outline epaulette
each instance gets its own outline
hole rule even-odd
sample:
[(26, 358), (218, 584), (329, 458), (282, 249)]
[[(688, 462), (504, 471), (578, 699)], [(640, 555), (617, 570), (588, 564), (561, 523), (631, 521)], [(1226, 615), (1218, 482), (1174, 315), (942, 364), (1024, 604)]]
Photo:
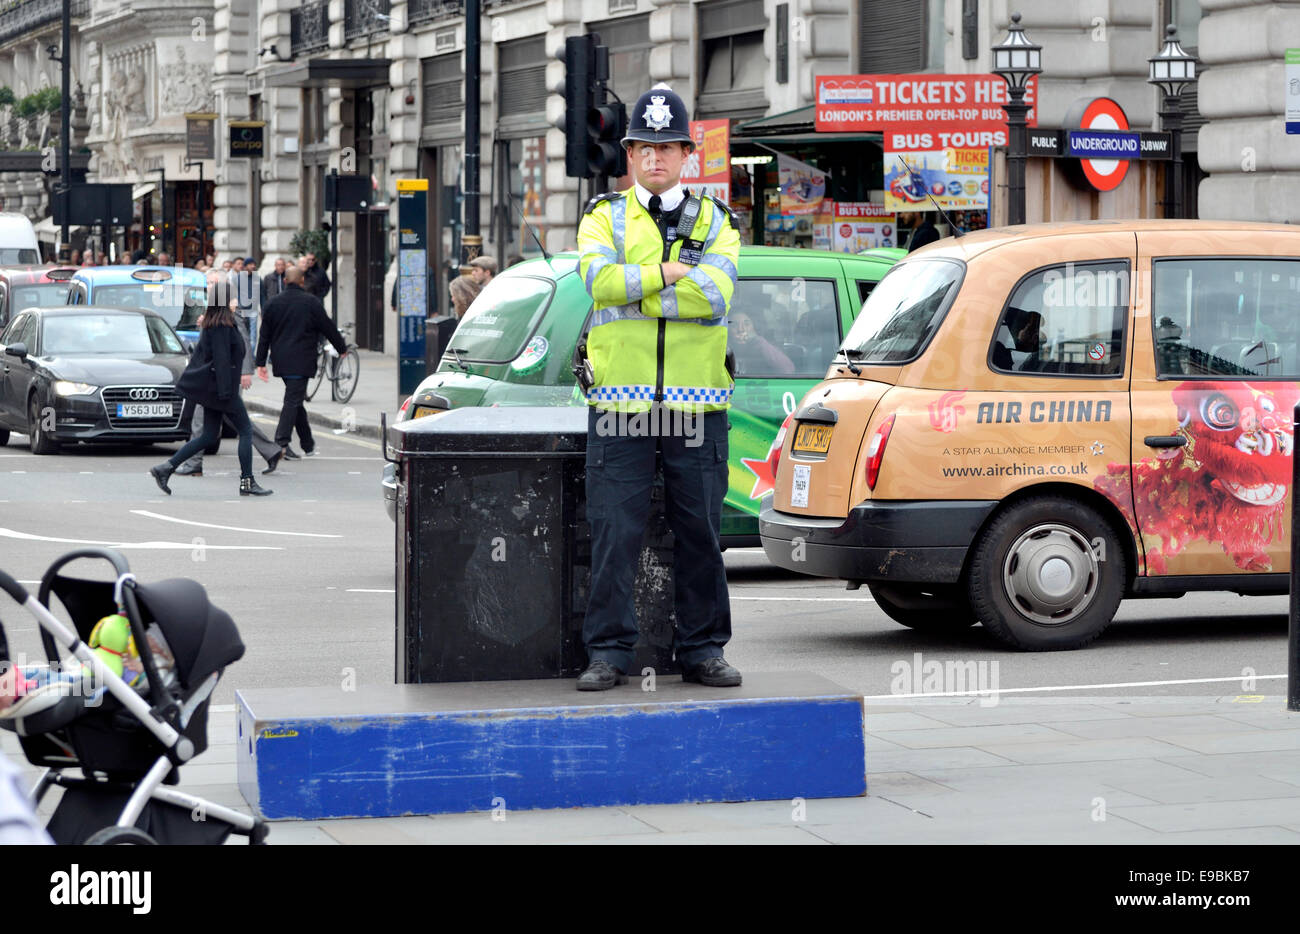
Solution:
[(584, 210), (584, 215), (590, 213), (598, 205), (602, 202), (608, 200), (617, 200), (623, 196), (620, 192), (615, 191), (601, 194), (591, 198), (588, 202)]
[(725, 212), (735, 230), (739, 231), (740, 224), (734, 211), (725, 203), (716, 197), (710, 196), (710, 200)]

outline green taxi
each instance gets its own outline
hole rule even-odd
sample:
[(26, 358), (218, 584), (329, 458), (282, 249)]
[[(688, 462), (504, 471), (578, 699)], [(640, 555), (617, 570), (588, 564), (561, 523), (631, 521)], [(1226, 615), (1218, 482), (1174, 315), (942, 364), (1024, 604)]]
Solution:
[[(722, 542), (731, 548), (758, 545), (758, 501), (773, 486), (773, 440), (803, 394), (824, 377), (836, 351), (873, 286), (906, 251), (877, 249), (862, 255), (773, 247), (741, 246), (737, 287), (730, 307), (728, 347), (736, 354), (736, 379), (729, 416), (729, 484), (722, 515)], [(495, 277), (474, 302), (458, 326), (436, 372), (425, 378), (403, 407), (398, 420), (422, 417), (465, 406), (522, 406), (585, 405), (572, 372), (574, 349), (589, 322), (593, 304), (577, 271), (578, 253), (567, 252), (516, 264)], [(395, 515), (396, 484), (390, 464), (383, 479), (389, 516)]]

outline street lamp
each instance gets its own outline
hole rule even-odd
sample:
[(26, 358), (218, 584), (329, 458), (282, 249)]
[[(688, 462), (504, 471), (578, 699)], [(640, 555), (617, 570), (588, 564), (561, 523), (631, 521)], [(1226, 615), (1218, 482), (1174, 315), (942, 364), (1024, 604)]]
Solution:
[(1149, 59), (1149, 83), (1159, 88), (1162, 93), (1162, 108), (1160, 112), (1162, 128), (1171, 134), (1171, 164), (1165, 178), (1165, 208), (1167, 217), (1183, 217), (1182, 199), (1183, 189), (1181, 143), (1183, 116), (1179, 100), (1181, 93), (1187, 86), (1195, 84), (1197, 80), (1195, 59), (1184, 50), (1178, 41), (1176, 25), (1168, 24), (1163, 46), (1157, 55)]
[(1027, 128), (1026, 117), (1029, 107), (1023, 102), (1028, 82), (1033, 76), (1041, 73), (1041, 47), (1030, 41), (1020, 25), (1021, 16), (1018, 12), (1012, 14), (1008, 34), (1001, 44), (992, 47), (994, 72), (1007, 82), (1010, 101), (1002, 106), (1007, 113), (1009, 133), (1007, 162), (1008, 170), (1008, 224), (1025, 224), (1025, 163), (1027, 151)]

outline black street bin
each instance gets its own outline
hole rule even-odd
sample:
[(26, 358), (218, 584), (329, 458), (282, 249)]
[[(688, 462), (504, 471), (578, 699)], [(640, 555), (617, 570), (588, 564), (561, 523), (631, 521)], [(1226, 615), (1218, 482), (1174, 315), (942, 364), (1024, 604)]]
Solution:
[[(407, 683), (576, 677), (587, 664), (581, 634), (590, 587), (591, 541), (585, 511), (586, 409), (574, 407), (462, 408), (391, 426), (387, 440), (397, 460), (396, 682)], [(674, 634), (672, 540), (663, 512), (662, 485), (657, 485), (636, 585), (636, 609), (641, 633), (633, 677), (650, 667), (658, 675), (680, 673), (671, 651)]]

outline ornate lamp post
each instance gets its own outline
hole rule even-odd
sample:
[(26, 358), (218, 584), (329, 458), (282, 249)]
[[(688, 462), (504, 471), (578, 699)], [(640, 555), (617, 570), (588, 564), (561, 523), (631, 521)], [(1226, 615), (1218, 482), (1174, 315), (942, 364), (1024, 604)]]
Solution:
[(1181, 151), (1181, 141), (1183, 117), (1179, 98), (1183, 90), (1197, 81), (1195, 59), (1183, 49), (1177, 39), (1176, 25), (1171, 24), (1166, 27), (1166, 37), (1160, 52), (1149, 60), (1149, 83), (1159, 88), (1162, 93), (1162, 106), (1160, 113), (1162, 128), (1171, 134), (1171, 163), (1165, 178), (1165, 201), (1166, 217), (1183, 217), (1183, 169)]
[(1003, 105), (1008, 117), (1009, 141), (1007, 160), (1008, 172), (1008, 224), (1025, 224), (1025, 163), (1027, 151), (1027, 128), (1026, 117), (1029, 107), (1023, 102), (1029, 78), (1041, 73), (1041, 47), (1028, 39), (1019, 23), (1021, 17), (1018, 12), (1012, 14), (1008, 33), (1003, 42), (992, 47), (994, 72), (1007, 82), (1010, 101)]

